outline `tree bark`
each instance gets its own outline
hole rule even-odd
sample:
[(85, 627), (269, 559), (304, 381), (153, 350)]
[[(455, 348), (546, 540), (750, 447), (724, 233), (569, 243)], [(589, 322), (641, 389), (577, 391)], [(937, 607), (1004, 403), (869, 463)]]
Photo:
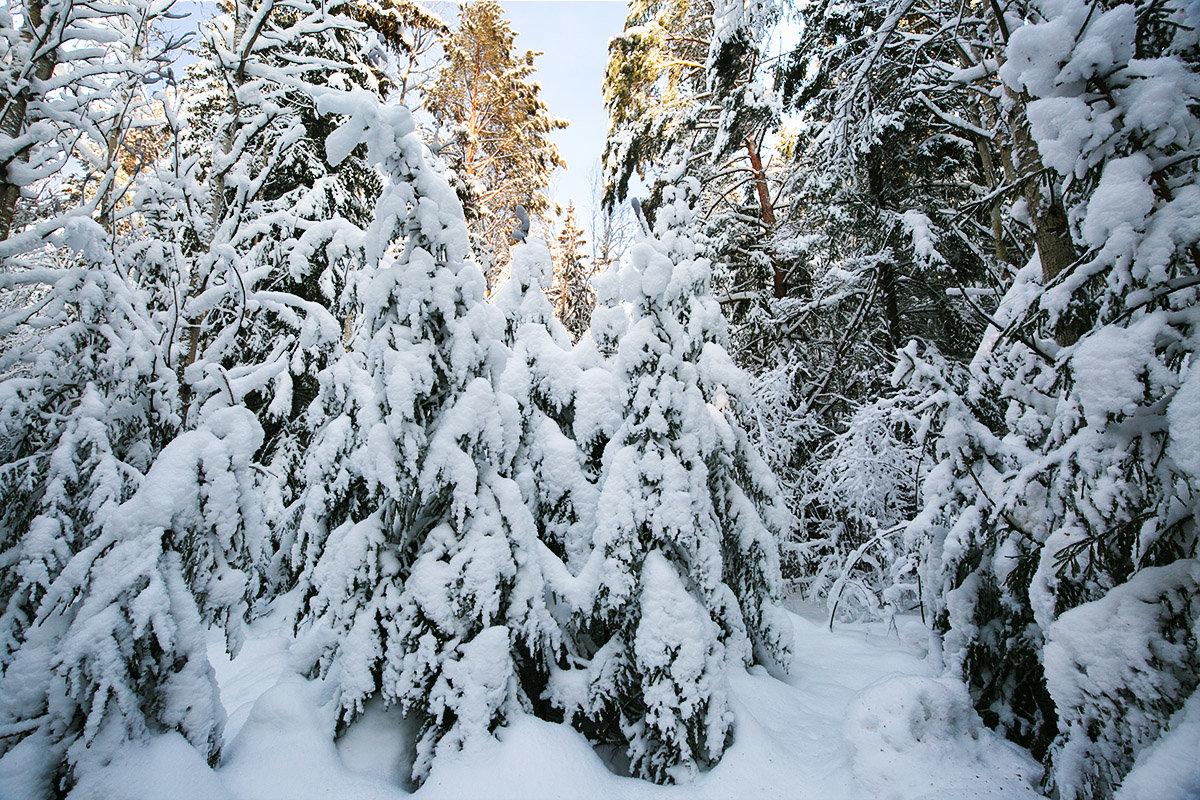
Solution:
[[(760, 214), (768, 237), (775, 230), (776, 220), (768, 184), (759, 149), (751, 139), (747, 138), (745, 144), (750, 162), (760, 206)], [(779, 260), (773, 252), (768, 251), (772, 266), (773, 296), (778, 299), (787, 296), (787, 274)]]
[(1025, 110), (1028, 98), (1023, 94), (1017, 95), (1009, 91), (1014, 100), (1010, 121), (1019, 169), (1025, 180), (1024, 194), (1034, 229), (1034, 238), (1042, 268), (1044, 286), (1048, 284), (1078, 259), (1078, 254), (1071, 238), (1068, 220), (1061, 198), (1052, 183), (1045, 186), (1046, 192), (1042, 191), (1042, 182), (1031, 177), (1041, 169), (1041, 159), (1031, 132)]
[[(1026, 110), (1029, 99), (1027, 92), (1018, 92), (1004, 83), (1004, 89), (1011, 106), (1008, 116), (1009, 127), (1013, 137), (1013, 152), (1020, 177), (1024, 179), (1024, 193), (1034, 230), (1034, 241), (1042, 267), (1043, 281), (1046, 285), (1077, 260), (1078, 254), (1071, 238), (1068, 220), (1062, 201), (1052, 182), (1047, 182), (1045, 194), (1039, 181), (1033, 178), (1042, 168), (1041, 158), (1031, 132)], [(988, 7), (991, 13), (990, 24), (992, 35), (1003, 45), (996, 50), (1002, 51), (1007, 45), (1010, 36), (1003, 10), (997, 0), (990, 0)]]
[[(0, 120), (0, 134), (9, 139), (16, 138), (26, 129), (29, 99), (36, 85), (49, 79), (53, 74), (56, 63), (57, 46), (49, 49), (36, 59), (33, 66), (33, 80), (19, 91), (18, 95), (12, 99)], [(10, 178), (10, 162), (3, 164), (0, 176), (0, 241), (7, 239), (10, 234), (17, 204), (20, 198), (21, 186)], [(49, 26), (53, 21), (46, 23), (43, 18), (43, 0), (30, 0), (25, 8), (27, 16), (21, 38), (31, 47), (31, 55), (39, 49), (46, 49)], [(30, 156), (29, 147), (25, 147), (12, 157), (22, 165), (27, 164)], [(42, 41), (35, 43), (39, 32), (43, 32)]]

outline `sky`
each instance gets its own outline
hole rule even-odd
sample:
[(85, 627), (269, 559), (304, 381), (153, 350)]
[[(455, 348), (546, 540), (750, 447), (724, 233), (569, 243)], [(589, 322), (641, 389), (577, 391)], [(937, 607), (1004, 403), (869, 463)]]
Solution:
[(626, 0), (506, 0), (503, 5), (507, 17), (518, 34), (516, 45), (519, 50), (544, 51), (535, 61), (537, 72), (532, 78), (542, 86), (542, 96), (551, 114), (570, 121), (570, 127), (552, 136), (568, 166), (557, 171), (552, 181), (553, 199), (565, 209), (569, 201), (574, 201), (578, 222), (585, 227), (590, 200), (589, 173), (598, 166), (607, 132), (607, 117), (601, 89), (607, 57), (607, 41), (623, 29), (627, 11)]

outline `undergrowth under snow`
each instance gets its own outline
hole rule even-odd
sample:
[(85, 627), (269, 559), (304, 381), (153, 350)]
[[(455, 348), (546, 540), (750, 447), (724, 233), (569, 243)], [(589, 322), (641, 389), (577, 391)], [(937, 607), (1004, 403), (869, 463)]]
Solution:
[(459, 754), (437, 759), (426, 783), (414, 794), (403, 781), (410, 769), (399, 754), (408, 751), (413, 733), (396, 710), (373, 706), (334, 743), (327, 734), (333, 709), (325, 685), (302, 678), (290, 668), (286, 614), (257, 623), (236, 660), (224, 658), (223, 643), (214, 637), (211, 650), (228, 716), (225, 751), (218, 769), (210, 769), (181, 736), (168, 734), (124, 753), (114, 764), (77, 786), (71, 800), (392, 800), (406, 798), (459, 800), (565, 798), (584, 800), (779, 798), (799, 799), (1036, 798), (1040, 767), (1028, 754), (982, 726), (961, 683), (938, 676), (933, 660), (925, 657), (926, 632), (917, 619), (900, 618), (894, 630), (878, 625), (840, 626), (830, 633), (817, 613), (792, 614), (797, 646), (790, 677), (783, 683), (759, 667), (729, 673), (735, 740), (718, 765), (687, 785), (661, 786), (615, 774), (583, 737), (569, 727), (523, 716)]

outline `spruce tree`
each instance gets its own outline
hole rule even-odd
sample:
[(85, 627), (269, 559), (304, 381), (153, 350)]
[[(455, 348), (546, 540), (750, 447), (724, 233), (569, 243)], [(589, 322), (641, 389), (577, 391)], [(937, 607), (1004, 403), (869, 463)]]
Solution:
[[(61, 620), (69, 621), (85, 591), (77, 559), (93, 545), (137, 488), (161, 447), (177, 430), (175, 383), (159, 346), (164, 339), (147, 301), (162, 287), (139, 273), (128, 247), (131, 226), (116, 215), (117, 196), (133, 196), (121, 159), (134, 124), (155, 113), (146, 97), (127, 89), (157, 80), (161, 51), (149, 45), (150, 32), (166, 8), (163, 4), (131, 2), (113, 5), (105, 18), (84, 24), (88, 11), (80, 6), (26, 6), (19, 30), (6, 13), (0, 20), (11, 48), (6, 63), (5, 147), (16, 157), (5, 166), (13, 180), (3, 185), (5, 237), (0, 246), (5, 303), (0, 319), (0, 498), (4, 505), (0, 517), (0, 670), (4, 675), (6, 733), (0, 740), (0, 755), (15, 748), (59, 754), (75, 734), (65, 730), (73, 714), (46, 714), (47, 697), (37, 691), (47, 681)], [(64, 179), (58, 169), (73, 158), (92, 169), (93, 187), (88, 192), (56, 193), (59, 204), (37, 209), (17, 190), (53, 190)], [(30, 796), (46, 796), (69, 784), (69, 765), (51, 755), (38, 761), (45, 769), (30, 777)], [(44, 93), (43, 58), (54, 61), (65, 34), (73, 29), (78, 52), (62, 69), (63, 89)], [(18, 659), (35, 666), (31, 685), (8, 675)], [(54, 748), (44, 740), (51, 728), (57, 731)], [(54, 597), (65, 591), (71, 607)]]
[(212, 764), (218, 756), (225, 715), (207, 654), (208, 625), (222, 625), (232, 654), (241, 646), (241, 623), (253, 592), (251, 562), (265, 534), (250, 460), (262, 439), (254, 416), (243, 408), (212, 410), (198, 429), (179, 435), (160, 452), (134, 496), (105, 515), (104, 527), (71, 558), (44, 592), (25, 637), (0, 681), (0, 723), (13, 732), (2, 752), (35, 767), (22, 776), (31, 797), (62, 797), (83, 774), (107, 765), (127, 742), (144, 742), (151, 736), (174, 730), (180, 733)]
[[(302, 462), (313, 429), (306, 415), (318, 392), (318, 375), (334, 355), (354, 317), (345, 295), (351, 278), (361, 267), (362, 249), (355, 244), (367, 229), (381, 185), (379, 175), (365, 159), (365, 149), (328, 156), (325, 142), (343, 119), (318, 110), (319, 98), (360, 91), (366, 103), (383, 101), (393, 86), (382, 51), (398, 47), (407, 25), (428, 26), (433, 23), (407, 4), (339, 4), (329, 12), (236, 3), (224, 26), (212, 29), (187, 82), (189, 128), (181, 132), (185, 150), (193, 156), (191, 171), (171, 176), (178, 195), (165, 198), (161, 238), (176, 239), (181, 266), (189, 272), (188, 290), (177, 313), (187, 322), (177, 359), (189, 410), (216, 394), (230, 393), (256, 413), (263, 427), (264, 496), (276, 531), (266, 553), (264, 593), (269, 597), (291, 587), (299, 572), (292, 521), (303, 486)], [(205, 186), (211, 203), (197, 206), (178, 203), (189, 184)], [(179, 220), (167, 220), (182, 209), (196, 210)], [(247, 22), (257, 12), (258, 31)]]
[(585, 470), (586, 457), (575, 440), (573, 427), (579, 391), (580, 370), (570, 348), (570, 334), (554, 313), (554, 306), (547, 295), (554, 271), (550, 251), (539, 239), (513, 248), (509, 281), (496, 293), (495, 303), (507, 319), (507, 342), (512, 351), (501, 379), (501, 387), (518, 401), (522, 422), (522, 435), (514, 470), (537, 526), (540, 540), (571, 568), (579, 569), (587, 555), (595, 503), (594, 487)]
[[(315, 37), (354, 26), (292, 9), (235, 4), (236, 23), (213, 34), (208, 52), (229, 68), (233, 111), (213, 128), (182, 129), (174, 93), (161, 96), (172, 147), (160, 164), (126, 159), (134, 128), (154, 123), (156, 107), (138, 87), (174, 79), (153, 47), (155, 20), (170, 4), (130, 2), (82, 25), (60, 17), (53, 24), (100, 40), (106, 46), (76, 50), (70, 66), (88, 74), (27, 109), (50, 109), (91, 172), (66, 211), (26, 225), (0, 245), (9, 286), (27, 288), (28, 307), (6, 311), (3, 445), (6, 491), (24, 498), (7, 506), (2, 542), (9, 571), (2, 584), (4, 758), (38, 765), (26, 771), (29, 797), (59, 796), (84, 773), (103, 765), (127, 742), (176, 729), (211, 762), (218, 753), (223, 715), (207, 658), (207, 626), (225, 626), (229, 651), (239, 648), (241, 622), (260, 584), (254, 562), (264, 546), (262, 470), (251, 466), (264, 437), (243, 400), (261, 414), (264, 404), (252, 396), (288, 369), (292, 346), (337, 341), (340, 327), (330, 314), (298, 297), (280, 273), (262, 269), (296, 241), (281, 242), (279, 205), (272, 206), (281, 153), (304, 159), (290, 107), (303, 106), (305, 68), (270, 62), (279, 49), (250, 47), (263, 34), (278, 47), (296, 43), (299, 29)], [(192, 158), (173, 146), (190, 136), (202, 142), (206, 133), (217, 140), (215, 161)], [(244, 331), (266, 334), (277, 313), (299, 336), (265, 344)], [(317, 180), (317, 190), (287, 198), (319, 216), (329, 210), (315, 199), (329, 186)], [(286, 265), (299, 280), (310, 272), (291, 249)], [(337, 236), (305, 226), (309, 246)], [(251, 97), (263, 113), (238, 118)], [(68, 4), (58, 10), (91, 15), (92, 8)], [(39, 151), (62, 144), (49, 135)], [(222, 95), (216, 106), (229, 112), (230, 98)]]
[(592, 269), (585, 265), (585, 256), (579, 252), (586, 243), (581, 231), (576, 227), (573, 204), (569, 204), (557, 244), (557, 257), (555, 267), (555, 281), (553, 289), (555, 313), (574, 340), (578, 341), (587, 330), (595, 300), (595, 295), (591, 285)]
[(996, 313), (997, 332), (984, 339), (966, 386), (932, 395), (944, 400), (937, 463), (926, 482), (924, 508), (913, 529), (928, 537), (938, 613), (948, 665), (962, 674), (986, 720), (1032, 748), (1046, 762), (1046, 787), (1063, 798), (1111, 797), (1134, 762), (1196, 689), (1196, 597), (1197, 518), (1192, 426), (1194, 332), (1197, 239), (1195, 229), (1176, 227), (1196, 190), (1196, 115), (1175, 104), (1153, 101), (1162, 91), (1192, 97), (1197, 35), (1183, 6), (1149, 3), (1093, 4), (1039, 5), (1040, 21), (1023, 24), (1006, 17), (1011, 33), (1000, 74), (1008, 91), (1021, 97), (1052, 197), (1062, 198), (1079, 259), (1059, 270), (1048, 266), (1056, 252), (1038, 240), (1038, 257), (1020, 273)]
[(623, 295), (632, 308), (632, 321), (614, 361), (625, 419), (605, 449), (591, 565), (582, 574), (595, 576), (594, 593), (581, 609), (580, 640), (589, 643), (587, 698), (568, 711), (592, 738), (624, 748), (633, 774), (660, 782), (685, 780), (719, 760), (731, 736), (731, 719), (723, 673), (726, 664), (760, 662), (787, 669), (791, 626), (778, 605), (779, 573), (777, 538), (789, 522), (775, 480), (751, 447), (741, 421), (749, 396), (744, 377), (728, 358), (725, 322), (707, 289), (709, 267), (687, 235), (694, 216), (684, 191), (697, 188), (688, 184), (669, 190), (658, 218), (657, 237), (638, 242), (621, 277)]
[(372, 696), (400, 705), (419, 725), (411, 775), (419, 782), (427, 776), (434, 756), (484, 737), (512, 713), (540, 699), (522, 681), (554, 660), (560, 644), (557, 624), (549, 612), (534, 521), (511, 471), (522, 432), (517, 402), (496, 387), (507, 358), (503, 315), (484, 300), (485, 281), (468, 257), (468, 236), (460, 205), (450, 184), (433, 166), (406, 109), (363, 104), (358, 96), (329, 101), (327, 110), (352, 116), (330, 139), (329, 152), (348, 153), (362, 140), (386, 179), (371, 224), (361, 241), (365, 267), (350, 284), (355, 323), (346, 352), (323, 369), (317, 432), (308, 453), (297, 544), (305, 565), (301, 576), (303, 627), (318, 669), (333, 680), (341, 724), (352, 723)]

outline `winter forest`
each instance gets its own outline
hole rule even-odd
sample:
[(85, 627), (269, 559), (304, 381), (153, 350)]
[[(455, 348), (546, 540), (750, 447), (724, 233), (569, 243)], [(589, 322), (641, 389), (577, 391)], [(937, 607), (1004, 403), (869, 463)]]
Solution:
[(553, 137), (569, 125), (543, 97), (537, 63), (497, 0), (9, 0), (0, 7), (0, 796), (3, 800), (608, 799), (1200, 798), (1200, 365), (1191, 366), (1200, 333), (1200, 3), (1171, 0), (628, 0), (625, 27), (610, 39), (602, 93), (609, 126), (589, 208), (555, 200), (551, 176), (566, 165)]

